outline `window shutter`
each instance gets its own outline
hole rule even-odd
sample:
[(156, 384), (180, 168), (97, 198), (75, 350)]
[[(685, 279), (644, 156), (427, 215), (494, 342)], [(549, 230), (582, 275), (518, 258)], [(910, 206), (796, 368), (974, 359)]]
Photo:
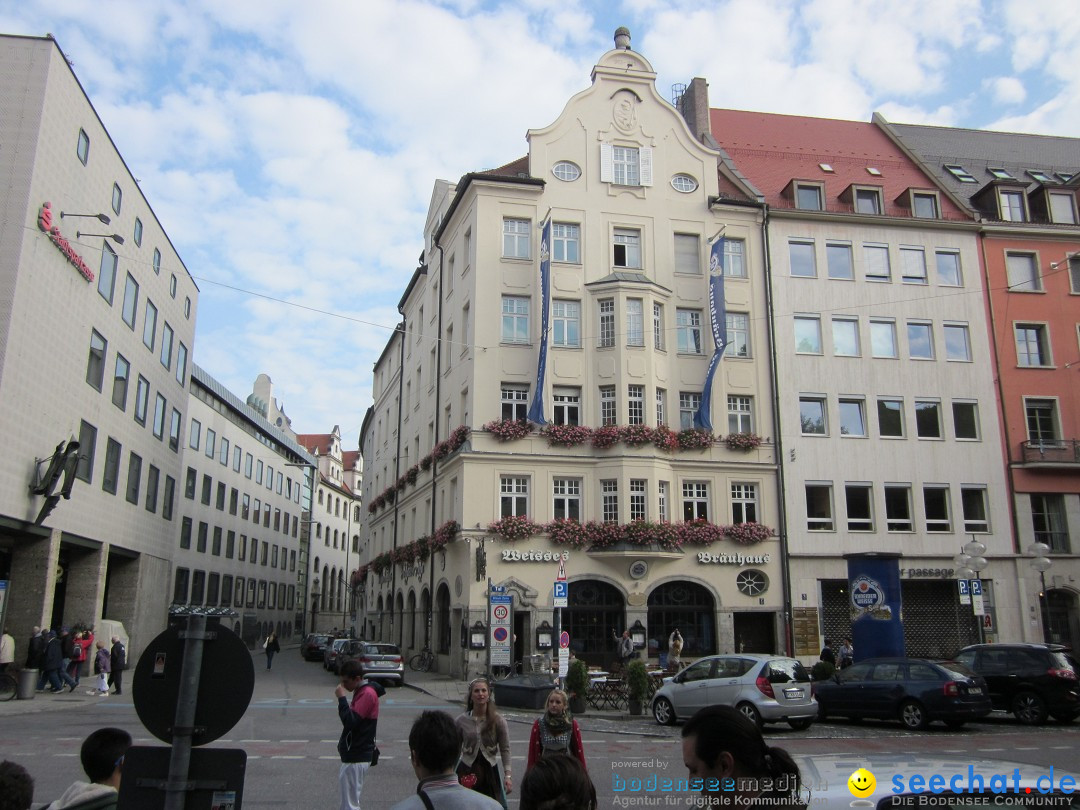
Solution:
[(640, 181), (642, 186), (653, 186), (653, 151), (652, 147), (641, 147), (639, 152), (640, 162)]
[(601, 182), (613, 182), (613, 152), (611, 143), (601, 143), (600, 146), (601, 151), (600, 155), (601, 159)]

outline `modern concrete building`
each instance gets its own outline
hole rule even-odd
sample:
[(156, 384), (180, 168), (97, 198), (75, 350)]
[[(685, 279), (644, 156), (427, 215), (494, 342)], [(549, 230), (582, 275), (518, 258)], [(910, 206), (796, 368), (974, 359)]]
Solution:
[(0, 170), (6, 179), (0, 209), (0, 405), (7, 445), (0, 463), (0, 579), (7, 581), (6, 628), (19, 639), (27, 637), (32, 626), (99, 625), (104, 620), (121, 621), (130, 637), (131, 657), (163, 628), (170, 598), (171, 562), (180, 521), (178, 490), (182, 477), (182, 429), (187, 420), (187, 386), (198, 298), (197, 288), (57, 44), (50, 38), (0, 36)]
[[(679, 626), (691, 656), (720, 651), (780, 652), (786, 646), (774, 446), (761, 208), (719, 200), (718, 152), (698, 141), (681, 116), (657, 93), (653, 69), (620, 29), (615, 46), (592, 69), (592, 85), (573, 97), (551, 125), (528, 131), (528, 155), (502, 167), (435, 184), (429, 211), (423, 257), (398, 305), (404, 319), (374, 368), (374, 403), (362, 428), (361, 449), (366, 466), (363, 586), (367, 633), (415, 650), (430, 642), (442, 670), (463, 676), (486, 668), (488, 650), (508, 664), (552, 652), (553, 582), (562, 570), (569, 584), (562, 624), (578, 657), (600, 665), (614, 660), (614, 634), (628, 629), (653, 661), (666, 652), (669, 634)], [(710, 285), (723, 282), (727, 311), (717, 310), (717, 330), (727, 348), (710, 387), (704, 387), (712, 353)], [(708, 272), (711, 240), (722, 233), (722, 267)], [(711, 406), (712, 430), (692, 429), (703, 402)], [(528, 433), (525, 419), (539, 413), (549, 427)], [(506, 603), (489, 612), (489, 579)], [(722, 166), (724, 188), (748, 189)]]

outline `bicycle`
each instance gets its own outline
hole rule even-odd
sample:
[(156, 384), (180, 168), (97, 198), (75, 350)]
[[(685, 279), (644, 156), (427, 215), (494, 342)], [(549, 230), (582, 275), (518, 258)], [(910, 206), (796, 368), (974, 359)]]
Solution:
[(0, 673), (0, 701), (9, 701), (15, 698), (17, 693), (17, 681), (13, 675), (5, 673)]
[(425, 646), (420, 653), (418, 653), (409, 660), (409, 666), (413, 671), (420, 672), (429, 672), (434, 670), (436, 664), (435, 657), (430, 648)]

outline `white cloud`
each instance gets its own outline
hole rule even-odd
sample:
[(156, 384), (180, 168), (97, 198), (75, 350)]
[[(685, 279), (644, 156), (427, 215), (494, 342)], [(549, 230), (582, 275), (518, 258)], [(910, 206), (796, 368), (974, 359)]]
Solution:
[(1015, 77), (999, 77), (992, 79), (988, 79), (985, 83), (997, 103), (1012, 105), (1021, 103), (1026, 99), (1027, 95), (1023, 82)]

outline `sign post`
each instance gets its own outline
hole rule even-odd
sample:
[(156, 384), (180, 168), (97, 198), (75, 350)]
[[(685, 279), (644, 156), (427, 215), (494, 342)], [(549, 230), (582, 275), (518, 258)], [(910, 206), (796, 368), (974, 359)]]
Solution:
[(505, 593), (505, 587), (497, 586), (490, 586), (489, 600), (491, 617), (489, 646), (490, 654), (489, 661), (490, 667), (501, 666), (512, 667), (512, 621), (511, 616), (512, 596)]
[(971, 579), (970, 584), (971, 601), (978, 629), (979, 641), (980, 644), (984, 642), (984, 628), (983, 617), (986, 613), (983, 598), (983, 589), (981, 579)]

